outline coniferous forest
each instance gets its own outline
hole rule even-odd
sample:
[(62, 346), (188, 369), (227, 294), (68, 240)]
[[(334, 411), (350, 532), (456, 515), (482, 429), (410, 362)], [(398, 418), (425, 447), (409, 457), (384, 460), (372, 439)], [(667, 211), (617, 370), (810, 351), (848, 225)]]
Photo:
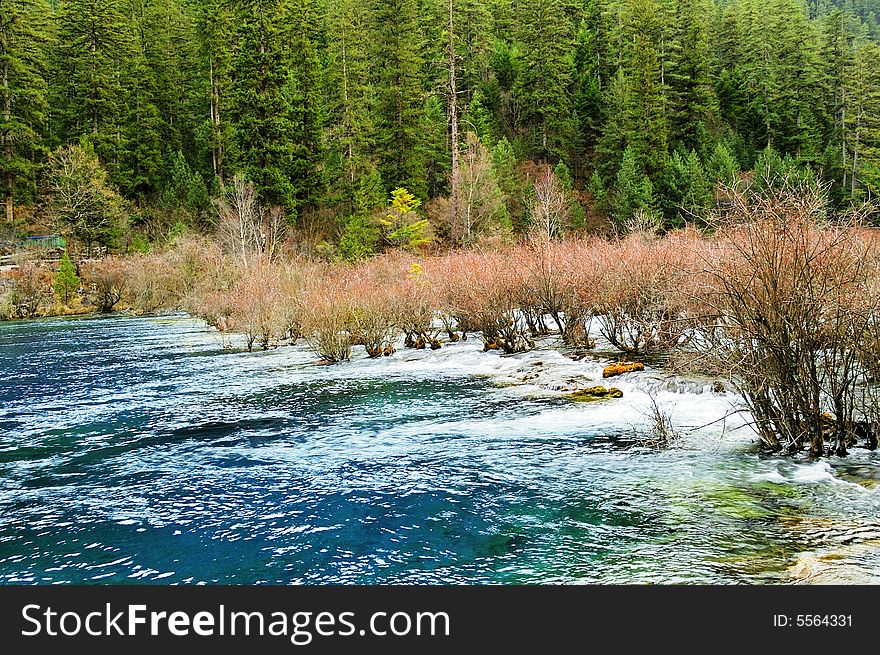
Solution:
[(82, 239), (113, 249), (163, 239), (171, 232), (210, 230), (216, 213), (213, 202), (237, 176), (254, 185), (260, 203), (280, 207), (308, 244), (331, 257), (355, 261), (382, 248), (383, 236), (370, 216), (389, 205), (393, 191), (405, 188), (411, 205), (431, 224), (434, 241), (458, 246), (492, 234), (514, 234), (527, 223), (533, 178), (549, 164), (566, 192), (570, 228), (601, 232), (639, 218), (670, 228), (700, 219), (717, 201), (717, 189), (741, 179), (790, 180), (823, 187), (833, 209), (876, 198), (880, 187), (880, 5), (873, 0), (526, 0), (6, 0), (0, 6), (0, 60), (2, 64), (0, 177), (8, 230), (65, 219), (62, 195), (78, 177), (87, 180), (113, 218), (71, 227)]

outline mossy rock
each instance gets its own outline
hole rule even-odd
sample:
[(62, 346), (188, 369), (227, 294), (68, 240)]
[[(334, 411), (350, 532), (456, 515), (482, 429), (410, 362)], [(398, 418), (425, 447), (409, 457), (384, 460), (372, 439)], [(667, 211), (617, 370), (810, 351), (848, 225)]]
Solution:
[(603, 386), (595, 386), (589, 388), (578, 390), (566, 396), (574, 401), (588, 401), (600, 399), (615, 398), (619, 398), (623, 396), (623, 392), (619, 389), (613, 387), (608, 389)]
[(603, 369), (603, 378), (607, 378), (635, 371), (643, 371), (645, 368), (644, 364), (640, 362), (618, 362), (609, 365)]

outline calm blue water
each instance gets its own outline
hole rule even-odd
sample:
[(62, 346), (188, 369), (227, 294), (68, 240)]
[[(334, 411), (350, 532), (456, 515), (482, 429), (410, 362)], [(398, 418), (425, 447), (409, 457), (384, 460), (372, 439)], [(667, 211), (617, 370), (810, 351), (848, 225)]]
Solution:
[[(111, 318), (0, 323), (0, 581), (7, 583), (311, 583), (770, 582), (790, 580), (831, 569), (864, 581), (880, 573), (877, 456), (864, 452), (845, 462), (796, 463), (757, 455), (744, 437), (707, 429), (690, 434), (681, 447), (661, 453), (634, 448), (636, 387), (620, 403), (573, 404), (557, 396), (498, 383), (508, 361), (470, 341), (432, 352), (403, 351), (388, 359), (319, 367), (305, 345), (254, 354), (224, 351), (218, 338), (189, 318)], [(683, 393), (677, 412), (693, 423), (717, 415), (717, 402)]]

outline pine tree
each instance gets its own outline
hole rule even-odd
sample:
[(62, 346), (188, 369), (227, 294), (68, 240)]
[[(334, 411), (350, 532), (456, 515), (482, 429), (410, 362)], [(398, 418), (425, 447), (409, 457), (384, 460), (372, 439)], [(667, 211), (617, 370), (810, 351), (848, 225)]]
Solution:
[(120, 137), (123, 125), (125, 88), (122, 72), (129, 69), (132, 56), (132, 25), (121, 0), (60, 0), (58, 6), (58, 46), (54, 69), (55, 77), (51, 86), (54, 92), (53, 108), (56, 119), (56, 137), (63, 142), (75, 141), (86, 134), (113, 179), (118, 181), (121, 166)]
[(51, 37), (48, 3), (43, 0), (4, 0), (0, 6), (0, 105), (2, 112), (0, 119), (0, 180), (2, 186), (6, 220), (9, 225), (13, 225), (16, 194), (25, 191), (31, 198), (35, 190), (34, 173), (38, 164), (47, 112), (46, 53)]
[(143, 198), (155, 192), (159, 186), (164, 166), (164, 146), (174, 147), (165, 128), (167, 119), (174, 120), (174, 116), (164, 116), (156, 103), (161, 89), (168, 83), (161, 74), (161, 68), (157, 68), (156, 57), (150, 56), (158, 38), (165, 36), (164, 30), (155, 30), (156, 10), (155, 3), (148, 0), (135, 0), (132, 4), (133, 16), (133, 50), (126, 76), (126, 96), (123, 134), (124, 138), (120, 145), (120, 173), (117, 180), (125, 195)]
[(515, 230), (522, 230), (525, 225), (525, 204), (523, 196), (523, 182), (517, 178), (517, 159), (512, 146), (506, 137), (502, 137), (491, 150), (494, 176), (501, 191), (508, 215)]
[(291, 0), (289, 30), (289, 44), (291, 55), (289, 67), (290, 77), (289, 82), (288, 101), (292, 109), (294, 132), (286, 137), (294, 146), (292, 170), (296, 191), (297, 204), (300, 209), (311, 209), (316, 207), (323, 192), (324, 183), (322, 178), (324, 111), (321, 87), (323, 72), (319, 55), (319, 45), (323, 40), (323, 17), (319, 12), (317, 0)]
[(294, 183), (296, 150), (298, 146), (293, 141), (297, 126), (288, 85), (288, 34), (289, 6), (286, 0), (246, 0), (240, 3), (238, 15), (239, 50), (233, 62), (232, 96), (231, 111), (239, 153), (239, 158), (235, 168), (254, 184), (263, 204), (282, 206), (291, 218), (296, 215), (298, 190)]
[(452, 171), (450, 146), (447, 127), (447, 116), (442, 101), (436, 96), (432, 95), (428, 98), (424, 112), (422, 131), (424, 142), (424, 159), (427, 197), (435, 197), (446, 193)]
[(63, 254), (61, 262), (53, 284), (55, 291), (65, 305), (80, 286), (81, 281), (76, 272), (76, 269), (66, 249)]
[(576, 78), (573, 105), (578, 127), (577, 152), (581, 159), (588, 159), (595, 155), (601, 136), (603, 123), (608, 120), (605, 94), (613, 72), (610, 68), (610, 55), (608, 42), (609, 32), (603, 11), (605, 4), (604, 0), (586, 0), (577, 33), (573, 60)]
[(663, 29), (662, 17), (655, 0), (627, 0), (621, 12), (620, 36), (623, 45), (620, 56), (626, 90), (623, 100), (626, 104), (622, 108), (623, 133), (628, 147), (632, 148), (641, 161), (645, 172), (649, 177), (659, 175), (665, 166), (668, 155), (668, 124), (666, 118), (666, 104), (661, 67), (660, 46)]
[(667, 223), (675, 227), (680, 227), (697, 219), (704, 218), (711, 203), (710, 186), (705, 170), (695, 150), (685, 151), (678, 149), (671, 157), (664, 173), (663, 187), (659, 195)]
[(763, 3), (759, 0), (741, 0), (738, 6), (740, 11), (739, 22), (741, 32), (740, 59), (736, 65), (746, 93), (745, 104), (737, 122), (737, 131), (746, 135), (751, 150), (759, 150), (770, 145), (778, 129), (779, 118), (774, 99), (778, 94), (778, 73), (774, 58), (774, 35), (769, 33)]
[(426, 98), (422, 82), (423, 61), (422, 57), (423, 43), (419, 29), (416, 0), (376, 0), (372, 6), (375, 19), (375, 33), (372, 60), (381, 63), (381, 71), (377, 84), (377, 141), (380, 173), (385, 185), (391, 188), (405, 187), (418, 198), (427, 196), (427, 183), (425, 179), (425, 145), (422, 131)]
[(227, 113), (231, 107), (231, 82), (232, 76), (235, 11), (231, 3), (226, 0), (199, 0), (195, 9), (194, 28), (198, 38), (198, 52), (203, 65), (201, 70), (203, 94), (207, 101), (197, 141), (210, 155), (210, 171), (221, 187), (225, 184), (227, 160), (235, 161), (237, 157), (235, 141)]
[[(335, 10), (329, 13), (327, 77), (328, 84), (326, 137), (328, 145), (326, 156), (331, 204), (341, 204), (343, 213), (349, 215), (357, 213), (359, 204), (356, 200), (358, 189), (377, 174), (375, 151), (376, 131), (374, 120), (376, 94), (370, 78), (371, 13), (362, 11), (360, 0), (338, 0)], [(379, 206), (384, 200), (384, 193), (378, 193), (362, 210), (369, 211)]]
[(820, 118), (821, 106), (819, 58), (819, 41), (813, 26), (808, 20), (801, 0), (772, 0), (768, 6), (770, 15), (769, 32), (773, 39), (773, 53), (776, 77), (775, 93), (772, 100), (778, 115), (778, 123), (773, 134), (775, 146), (780, 151), (792, 154), (800, 159), (814, 161), (821, 150)]
[[(180, 0), (131, 0), (135, 17), (137, 51), (134, 65), (143, 67), (128, 75), (130, 90), (138, 89), (137, 98), (131, 92), (127, 101), (130, 111), (138, 111), (132, 105), (142, 107), (141, 127), (131, 124), (139, 119), (132, 117), (127, 120), (127, 150), (133, 150), (131, 132), (144, 131), (147, 143), (158, 134), (158, 144), (141, 147), (145, 152), (129, 154), (132, 161), (139, 165), (131, 167), (151, 182), (152, 192), (168, 182), (165, 170), (173, 153), (179, 152), (200, 172), (210, 177), (199, 141), (199, 131), (208, 104), (203, 81), (205, 74), (200, 59), (195, 20), (196, 10)], [(154, 163), (158, 158), (158, 168)]]
[(653, 188), (650, 178), (640, 169), (636, 152), (632, 147), (628, 147), (623, 154), (622, 161), (616, 179), (615, 188), (616, 192), (612, 206), (612, 217), (619, 227), (625, 226), (636, 217), (637, 212), (641, 211), (652, 215), (655, 211), (655, 202)]
[(738, 162), (729, 148), (722, 142), (718, 142), (715, 146), (707, 162), (706, 169), (707, 180), (710, 186), (714, 188), (720, 186), (733, 186), (737, 181), (739, 177), (740, 169)]
[(702, 129), (714, 130), (717, 119), (718, 105), (712, 72), (709, 39), (709, 25), (712, 0), (676, 0), (672, 20), (671, 39), (669, 43), (668, 68), (663, 76), (668, 89), (669, 125), (671, 140), (680, 142), (686, 149), (701, 148), (700, 135)]
[(566, 12), (563, 0), (522, 0), (519, 6), (517, 42), (521, 52), (521, 62), (514, 92), (522, 105), (523, 126), (529, 136), (527, 147), (530, 155), (543, 161), (561, 158), (576, 128), (573, 124), (571, 87), (574, 79), (572, 53), (575, 43), (575, 29)]
[(730, 3), (717, 7), (712, 26), (712, 42), (714, 51), (712, 61), (714, 67), (713, 74), (716, 80), (716, 93), (719, 103), (720, 116), (735, 133), (746, 128), (747, 113), (749, 104), (749, 96), (744, 77), (743, 63), (744, 31), (741, 7), (736, 3)]
[(849, 189), (851, 197), (855, 200), (875, 198), (880, 194), (880, 46), (872, 42), (864, 42), (857, 48), (846, 86), (846, 93), (848, 100), (845, 122), (845, 141), (849, 154)]
[(823, 28), (822, 60), (824, 64), (822, 84), (822, 95), (825, 100), (824, 112), (825, 124), (823, 140), (826, 145), (825, 150), (824, 165), (826, 177), (832, 182), (835, 190), (846, 193), (848, 176), (847, 163), (848, 152), (845, 139), (846, 133), (845, 124), (847, 101), (846, 87), (853, 63), (853, 36), (850, 31), (846, 14), (839, 10), (835, 10), (825, 17)]

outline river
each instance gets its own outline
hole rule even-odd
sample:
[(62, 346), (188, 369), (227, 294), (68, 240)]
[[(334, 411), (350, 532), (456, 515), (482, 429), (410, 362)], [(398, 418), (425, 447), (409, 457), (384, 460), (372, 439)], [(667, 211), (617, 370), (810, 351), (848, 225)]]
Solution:
[[(0, 323), (0, 583), (37, 583), (684, 583), (879, 582), (880, 570), (880, 454), (856, 449), (849, 458), (814, 461), (761, 455), (733, 395), (653, 369), (614, 379), (624, 398), (576, 404), (526, 373), (539, 370), (543, 380), (600, 379), (601, 360), (574, 361), (547, 347), (511, 358), (484, 352), (475, 338), (433, 351), (402, 350), (389, 358), (368, 361), (358, 347), (351, 363), (322, 367), (304, 343), (254, 354), (224, 350), (218, 336), (190, 317), (112, 317)], [(675, 447), (660, 452), (643, 446), (651, 391), (682, 435)]]

